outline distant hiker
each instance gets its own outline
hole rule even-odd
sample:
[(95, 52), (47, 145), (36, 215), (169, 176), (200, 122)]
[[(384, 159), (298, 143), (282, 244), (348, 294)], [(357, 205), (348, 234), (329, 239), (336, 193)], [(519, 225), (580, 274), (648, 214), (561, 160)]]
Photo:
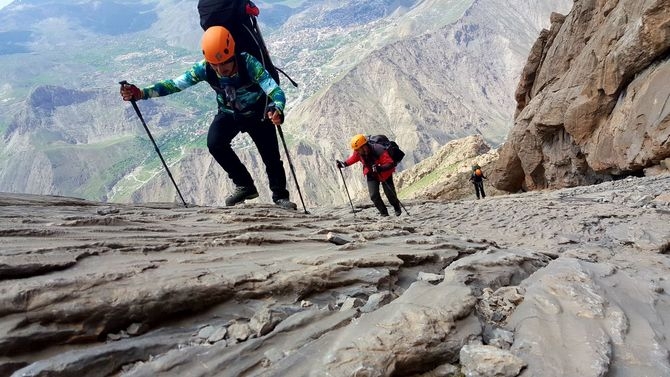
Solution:
[(472, 170), (471, 177), (468, 179), (475, 185), (475, 192), (478, 199), (487, 197), (486, 196), (484, 191), (483, 180), (487, 178), (483, 174), (481, 167), (477, 164), (472, 166)]
[(363, 166), (363, 174), (367, 176), (367, 186), (371, 200), (382, 216), (389, 216), (387, 208), (382, 199), (380, 193), (380, 182), (382, 185), (386, 196), (395, 211), (395, 216), (400, 216), (402, 212), (400, 203), (397, 197), (393, 181), (393, 173), (395, 170), (395, 163), (384, 146), (380, 144), (373, 144), (369, 143), (365, 135), (359, 134), (352, 138), (351, 143), (353, 154), (345, 161), (336, 160), (337, 168), (343, 168), (360, 161)]
[(212, 26), (205, 31), (201, 41), (202, 51), (205, 59), (194, 64), (189, 71), (174, 79), (162, 81), (141, 89), (134, 85), (124, 85), (120, 91), (124, 100), (140, 100), (169, 95), (179, 92), (200, 82), (207, 82), (217, 94), (218, 111), (209, 128), (207, 140), (207, 145), (210, 153), (222, 168), (226, 171), (236, 187), (234, 192), (224, 200), (227, 206), (232, 206), (260, 196), (251, 176), (231, 147), (231, 141), (239, 132), (246, 132), (252, 138), (265, 165), (273, 200), (278, 206), (288, 209), (297, 209), (297, 205), (289, 200), (289, 193), (286, 188), (286, 174), (281, 160), (275, 126), (279, 127), (284, 122), (285, 93), (258, 60), (246, 52), (235, 54), (235, 42), (227, 29), (221, 26)]

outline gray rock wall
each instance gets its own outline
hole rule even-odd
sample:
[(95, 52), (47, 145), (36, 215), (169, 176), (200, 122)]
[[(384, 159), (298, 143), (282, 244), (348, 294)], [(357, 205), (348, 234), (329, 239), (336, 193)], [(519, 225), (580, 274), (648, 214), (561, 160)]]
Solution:
[(666, 0), (647, 1), (624, 0), (620, 1), (578, 1), (566, 17), (553, 15), (551, 30), (543, 32), (533, 48), (516, 94), (518, 106), (514, 127), (500, 152), (501, 158), (495, 169), (494, 182), (499, 189), (515, 192), (522, 187), (530, 189), (565, 187), (595, 183), (618, 175), (636, 174), (670, 156), (670, 126), (670, 108), (667, 104), (670, 97), (668, 52), (670, 48), (670, 2)]

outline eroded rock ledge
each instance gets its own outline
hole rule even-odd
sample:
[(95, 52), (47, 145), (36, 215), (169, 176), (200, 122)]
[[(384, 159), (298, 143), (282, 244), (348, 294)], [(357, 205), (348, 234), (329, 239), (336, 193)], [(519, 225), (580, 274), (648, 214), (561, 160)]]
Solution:
[[(454, 202), (406, 202), (411, 214), (379, 221), (371, 207), (353, 216), (346, 207), (313, 209), (312, 214), (296, 213), (258, 204), (233, 208), (181, 208), (170, 205), (107, 205), (65, 198), (2, 194), (0, 198), (0, 332), (0, 374), (19, 376), (111, 376), (364, 375), (482, 376), (649, 375), (667, 375), (670, 325), (667, 272), (670, 265), (670, 177), (634, 178), (587, 187)], [(349, 243), (338, 246), (327, 241), (327, 234), (338, 234)]]

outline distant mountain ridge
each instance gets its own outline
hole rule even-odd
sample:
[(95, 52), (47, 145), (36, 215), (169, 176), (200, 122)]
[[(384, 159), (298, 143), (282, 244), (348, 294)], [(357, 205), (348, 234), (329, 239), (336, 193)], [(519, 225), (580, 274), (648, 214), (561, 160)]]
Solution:
[[(400, 141), (410, 154), (404, 163), (407, 167), (435, 152), (444, 142), (479, 132), (489, 141), (502, 141), (512, 112), (512, 85), (533, 39), (559, 1), (510, 2), (502, 8), (484, 1), (380, 1), (320, 1), (292, 3), (268, 2), (262, 13), (275, 9), (282, 12), (265, 25), (266, 38), (277, 64), (284, 67), (301, 85), (296, 91), (284, 82), (290, 102), (284, 129), (300, 185), (309, 204), (343, 201), (345, 197), (331, 161), (347, 153), (346, 140), (354, 133), (386, 133)], [(68, 21), (75, 10), (92, 9), (96, 2), (48, 2), (64, 7), (54, 17), (20, 22), (32, 32), (29, 54), (0, 55), (0, 61), (8, 67), (0, 96), (0, 131), (4, 136), (0, 164), (0, 191), (79, 196), (96, 200), (129, 201), (173, 201), (176, 194), (150, 146), (136, 151), (147, 139), (132, 109), (118, 98), (118, 81), (124, 78), (141, 86), (180, 74), (199, 58), (197, 47), (200, 32), (194, 2), (165, 0), (144, 3), (135, 26), (121, 23), (135, 20), (108, 14), (120, 22), (119, 30), (93, 31), (84, 23)], [(220, 204), (232, 186), (205, 150), (205, 134), (214, 109), (214, 96), (204, 84), (180, 94), (138, 103), (185, 196), (200, 204)], [(247, 137), (240, 137), (233, 142), (261, 189), (261, 201), (268, 196), (262, 165)], [(20, 13), (21, 7), (35, 6), (36, 1), (22, 1), (0, 11), (0, 18)], [(114, 9), (136, 9), (131, 1), (112, 1)], [(48, 103), (49, 88), (58, 88), (63, 97)], [(26, 155), (39, 156), (40, 164), (25, 165)], [(96, 150), (106, 158), (90, 158), (82, 149)], [(124, 157), (107, 149), (114, 144), (119, 151), (134, 149)], [(358, 179), (351, 181), (354, 190), (362, 190), (362, 181)], [(513, 38), (506, 36), (510, 24), (516, 27)], [(288, 189), (296, 196), (291, 178)], [(8, 23), (0, 31), (12, 31)]]

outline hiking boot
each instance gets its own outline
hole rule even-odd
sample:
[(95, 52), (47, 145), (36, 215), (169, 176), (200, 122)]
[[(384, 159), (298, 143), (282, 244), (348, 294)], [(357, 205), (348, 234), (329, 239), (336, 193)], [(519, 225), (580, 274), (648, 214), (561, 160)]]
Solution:
[(237, 186), (232, 194), (226, 198), (225, 202), (226, 206), (233, 206), (244, 202), (245, 200), (257, 198), (259, 195), (256, 188), (254, 187)]
[(395, 207), (394, 212), (396, 216), (401, 216), (402, 212), (401, 208), (396, 208)]
[(275, 201), (275, 204), (285, 209), (292, 210), (297, 210), (297, 204), (294, 203), (285, 198), (283, 198)]

